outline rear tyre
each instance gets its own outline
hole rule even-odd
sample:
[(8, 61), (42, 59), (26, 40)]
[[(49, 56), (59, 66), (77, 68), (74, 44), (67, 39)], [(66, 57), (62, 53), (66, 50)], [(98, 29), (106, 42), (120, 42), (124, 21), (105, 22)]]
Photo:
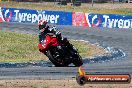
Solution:
[(52, 55), (50, 51), (47, 51), (47, 56), (51, 62), (56, 66), (54, 67), (67, 67), (69, 64), (62, 61), (60, 64), (60, 62), (55, 60)]

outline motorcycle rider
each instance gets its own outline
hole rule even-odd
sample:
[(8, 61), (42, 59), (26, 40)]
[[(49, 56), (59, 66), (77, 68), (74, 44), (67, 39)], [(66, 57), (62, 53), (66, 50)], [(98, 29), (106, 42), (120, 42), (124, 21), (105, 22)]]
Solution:
[(44, 20), (40, 20), (38, 24), (39, 30), (40, 30), (39, 37), (39, 41), (38, 48), (39, 46), (39, 51), (44, 53), (46, 51), (47, 45), (48, 44), (46, 40), (45, 39), (48, 33), (53, 33), (53, 30), (50, 29), (49, 25), (47, 25), (48, 22)]
[(54, 37), (55, 35), (59, 41), (65, 43), (63, 44), (68, 45), (69, 48), (72, 48), (72, 46), (67, 39), (68, 38), (64, 38), (61, 36), (61, 32), (56, 30), (56, 27), (55, 26), (51, 27), (49, 26), (47, 21), (43, 20), (40, 20), (38, 24), (39, 30), (40, 30), (39, 37), (39, 41), (38, 48), (39, 46), (39, 51), (43, 53), (47, 56), (46, 51), (48, 47), (48, 44), (51, 42), (47, 40), (50, 39), (50, 36)]

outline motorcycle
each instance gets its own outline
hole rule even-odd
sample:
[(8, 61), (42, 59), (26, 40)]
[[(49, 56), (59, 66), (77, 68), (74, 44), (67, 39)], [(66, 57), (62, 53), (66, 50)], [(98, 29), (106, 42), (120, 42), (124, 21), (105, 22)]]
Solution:
[(51, 39), (47, 41), (51, 42), (48, 44), (48, 47), (45, 52), (41, 51), (42, 52), (46, 55), (53, 64), (57, 67), (66, 67), (70, 64), (72, 63), (76, 66), (74, 67), (78, 67), (82, 65), (83, 65), (82, 58), (79, 54), (77, 49), (71, 44), (67, 38), (62, 39), (60, 40), (59, 36), (57, 36), (53, 34), (49, 33), (51, 34), (48, 34), (46, 35), (51, 37)]

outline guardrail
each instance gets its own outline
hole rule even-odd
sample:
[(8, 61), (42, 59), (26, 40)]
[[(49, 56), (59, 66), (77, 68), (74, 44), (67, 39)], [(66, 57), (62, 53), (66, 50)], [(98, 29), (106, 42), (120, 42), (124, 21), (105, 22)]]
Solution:
[(39, 20), (44, 19), (48, 21), (48, 23), (53, 24), (60, 25), (64, 25), (81, 26), (96, 27), (100, 27), (117, 28), (132, 28), (132, 15), (125, 15), (109, 14), (102, 14), (90, 13), (74, 12), (55, 11), (38, 10), (21, 9), (13, 8), (8, 8), (0, 7), (0, 22), (6, 21), (7, 22), (15, 22), (32, 23), (38, 23)]

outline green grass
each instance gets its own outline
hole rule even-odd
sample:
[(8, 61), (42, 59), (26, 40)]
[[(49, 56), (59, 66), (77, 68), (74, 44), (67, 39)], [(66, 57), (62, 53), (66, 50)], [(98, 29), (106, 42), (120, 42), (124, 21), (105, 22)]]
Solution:
[(109, 85), (105, 88), (115, 88), (113, 87), (110, 85)]
[(1, 7), (8, 7), (23, 8), (33, 9), (40, 10), (59, 10), (63, 11), (78, 12), (83, 12), (87, 13), (91, 12), (96, 13), (101, 13), (116, 14), (127, 14), (132, 15), (132, 5), (130, 4), (121, 4), (117, 3), (113, 4), (111, 3), (110, 5), (110, 3), (94, 4), (93, 8), (92, 5), (89, 3), (82, 3), (80, 7), (75, 7), (71, 6), (71, 3), (67, 3), (69, 4), (65, 6), (59, 5), (56, 4), (58, 3), (52, 3), (54, 2), (48, 3), (49, 2), (37, 3), (33, 3), (29, 2), (31, 3), (27, 2), (29, 3), (19, 2), (7, 2), (1, 1), (0, 4)]
[(38, 60), (36, 59), (41, 60), (39, 59), (45, 58), (43, 54), (43, 58), (42, 56), (38, 51), (37, 46), (37, 36), (26, 34), (20, 34), (8, 32), (1, 31), (0, 34), (0, 42), (1, 40), (0, 49), (0, 60), (1, 62), (5, 62), (9, 61), (10, 62), (14, 61), (15, 62), (27, 61), (34, 60)]
[(34, 85), (31, 85), (31, 88), (39, 88)]
[(51, 88), (47, 85), (46, 85), (42, 88)]
[[(19, 34), (14, 32), (10, 32), (0, 31), (0, 62), (24, 62), (38, 60), (46, 60), (47, 58), (46, 56), (39, 52), (37, 45), (38, 41), (38, 37), (37, 35), (25, 34)], [(89, 53), (93, 51), (94, 49), (95, 51), (95, 47), (94, 47), (90, 44), (88, 44), (84, 42), (79, 41), (75, 41), (71, 40), (71, 43), (78, 49), (81, 56), (86, 57), (84, 56), (88, 56), (90, 55)]]

